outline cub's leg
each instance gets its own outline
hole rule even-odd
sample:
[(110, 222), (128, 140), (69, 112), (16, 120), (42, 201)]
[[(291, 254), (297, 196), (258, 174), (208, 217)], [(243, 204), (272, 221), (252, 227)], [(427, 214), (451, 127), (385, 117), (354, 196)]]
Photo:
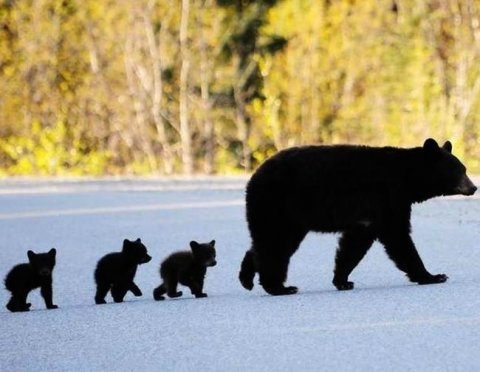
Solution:
[(197, 298), (202, 298), (207, 297), (207, 293), (203, 293), (204, 279), (205, 278), (194, 278), (188, 285), (191, 291), (192, 295), (193, 295)]
[(182, 296), (182, 291), (177, 291), (178, 280), (177, 278), (172, 276), (173, 277), (168, 277), (164, 278), (164, 283), (167, 293), (167, 294), (170, 298), (174, 298)]
[(51, 280), (48, 281), (42, 284), (41, 289), (41, 294), (44, 300), (47, 309), (57, 309), (58, 307), (59, 306), (53, 304), (52, 295), (52, 284)]
[(130, 284), (129, 290), (137, 297), (142, 296), (142, 293), (138, 286), (132, 281)]
[(97, 285), (97, 289), (95, 297), (95, 303), (98, 304), (106, 304), (105, 297), (110, 289), (111, 289), (111, 287), (110, 283), (102, 282), (98, 282)]
[(123, 302), (123, 300), (128, 290), (128, 285), (121, 283), (114, 283), (111, 289), (111, 293), (114, 300), (114, 302), (119, 303)]
[(164, 283), (162, 283), (162, 284), (153, 290), (153, 296), (156, 301), (164, 300), (166, 298), (163, 296), (167, 291)]

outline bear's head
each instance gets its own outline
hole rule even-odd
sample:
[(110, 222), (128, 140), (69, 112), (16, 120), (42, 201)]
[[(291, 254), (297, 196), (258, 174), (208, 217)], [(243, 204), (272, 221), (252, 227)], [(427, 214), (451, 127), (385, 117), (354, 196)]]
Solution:
[(47, 277), (51, 275), (56, 262), (56, 249), (52, 248), (49, 252), (45, 253), (35, 253), (30, 250), (27, 253), (29, 261), (30, 266), (33, 268), (34, 272), (43, 277)]
[(143, 264), (148, 262), (153, 258), (147, 254), (147, 249), (139, 237), (136, 241), (130, 241), (127, 239), (124, 240), (123, 245), (122, 253), (127, 256), (129, 261), (138, 264)]
[(190, 246), (195, 260), (199, 265), (207, 267), (216, 265), (216, 259), (215, 240), (210, 241), (212, 242), (206, 243), (199, 243), (195, 241), (191, 241)]
[(429, 138), (424, 143), (422, 150), (424, 155), (427, 170), (424, 170), (424, 176), (427, 181), (428, 186), (430, 190), (435, 196), (456, 195), (473, 195), (477, 188), (469, 178), (466, 173), (466, 167), (452, 153), (452, 144), (448, 140), (441, 148), (434, 139)]

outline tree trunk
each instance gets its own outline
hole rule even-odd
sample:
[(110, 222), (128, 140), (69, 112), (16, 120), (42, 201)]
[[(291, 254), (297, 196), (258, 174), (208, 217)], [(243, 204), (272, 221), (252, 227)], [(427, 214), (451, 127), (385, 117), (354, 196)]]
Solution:
[(189, 14), (190, 0), (182, 0), (182, 6), (180, 30), (180, 44), (181, 60), (180, 83), (180, 96), (179, 100), (180, 120), (180, 135), (181, 139), (182, 161), (183, 173), (189, 175), (193, 174), (193, 165), (191, 133), (188, 114), (188, 78), (189, 74), (190, 60), (187, 42), (188, 22)]
[(172, 174), (173, 172), (174, 155), (170, 145), (166, 130), (166, 125), (161, 115), (161, 107), (163, 92), (163, 83), (161, 74), (162, 66), (162, 57), (156, 40), (152, 22), (149, 16), (154, 6), (154, 1), (149, 1), (148, 8), (148, 13), (144, 12), (142, 13), (145, 31), (147, 38), (148, 48), (151, 59), (151, 66), (153, 79), (152, 86), (151, 100), (152, 100), (151, 112), (154, 124), (162, 150), (163, 167), (166, 174)]

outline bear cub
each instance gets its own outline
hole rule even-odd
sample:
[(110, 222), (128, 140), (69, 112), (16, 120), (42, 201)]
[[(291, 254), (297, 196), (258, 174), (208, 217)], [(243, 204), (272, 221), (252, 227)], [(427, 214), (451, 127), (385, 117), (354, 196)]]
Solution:
[(195, 241), (190, 242), (191, 251), (182, 251), (176, 252), (167, 257), (161, 264), (160, 269), (160, 275), (163, 280), (162, 284), (153, 290), (153, 296), (156, 301), (164, 300), (165, 293), (171, 298), (182, 296), (182, 292), (177, 290), (178, 283), (190, 288), (192, 294), (197, 298), (207, 297), (207, 294), (203, 292), (204, 279), (206, 274), (207, 267), (212, 267), (216, 265), (216, 260), (215, 239), (208, 243), (199, 243)]
[(47, 309), (55, 309), (59, 307), (53, 304), (52, 299), (52, 274), (56, 261), (56, 249), (52, 248), (48, 253), (35, 253), (30, 250), (27, 252), (29, 263), (24, 263), (14, 266), (7, 275), (4, 282), (7, 290), (11, 292), (12, 296), (6, 306), (9, 311), (14, 312), (29, 311), (31, 304), (26, 302), (29, 292), (34, 289), (40, 287), (42, 296), (45, 302)]
[(139, 238), (134, 241), (124, 240), (122, 251), (108, 254), (99, 260), (95, 271), (94, 276), (96, 282), (97, 288), (95, 299), (96, 304), (106, 304), (105, 297), (110, 290), (114, 301), (117, 303), (123, 302), (124, 297), (129, 290), (136, 296), (142, 296), (142, 292), (133, 281), (137, 270), (138, 265), (149, 262), (152, 258), (147, 254), (147, 249)]

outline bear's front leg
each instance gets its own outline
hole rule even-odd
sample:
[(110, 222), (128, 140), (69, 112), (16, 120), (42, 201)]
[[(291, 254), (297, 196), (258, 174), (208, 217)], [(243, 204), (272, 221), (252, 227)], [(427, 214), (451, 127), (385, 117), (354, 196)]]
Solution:
[(142, 293), (138, 286), (132, 281), (130, 284), (129, 290), (137, 297), (142, 296)]
[(119, 303), (123, 302), (123, 300), (128, 290), (128, 286), (123, 284), (114, 284), (111, 289), (111, 294), (114, 300), (114, 302)]
[(409, 279), (413, 282), (416, 282), (421, 285), (430, 284), (434, 284), (443, 283), (447, 281), (449, 277), (445, 274), (440, 274), (432, 275), (430, 274), (429, 276), (425, 277), (415, 280)]
[(190, 280), (188, 284), (187, 284), (190, 289), (191, 293), (197, 298), (203, 298), (209, 296), (205, 293), (203, 293), (204, 279), (203, 277), (195, 277)]
[(53, 304), (52, 295), (52, 284), (51, 279), (44, 282), (41, 286), (41, 294), (44, 300), (47, 309), (57, 309), (58, 307), (59, 306)]
[(447, 275), (443, 274), (431, 275), (426, 269), (417, 251), (409, 232), (401, 232), (389, 230), (389, 233), (380, 233), (379, 238), (380, 242), (385, 246), (386, 252), (400, 270), (406, 273), (410, 281), (420, 284), (433, 284), (446, 282), (448, 278)]

